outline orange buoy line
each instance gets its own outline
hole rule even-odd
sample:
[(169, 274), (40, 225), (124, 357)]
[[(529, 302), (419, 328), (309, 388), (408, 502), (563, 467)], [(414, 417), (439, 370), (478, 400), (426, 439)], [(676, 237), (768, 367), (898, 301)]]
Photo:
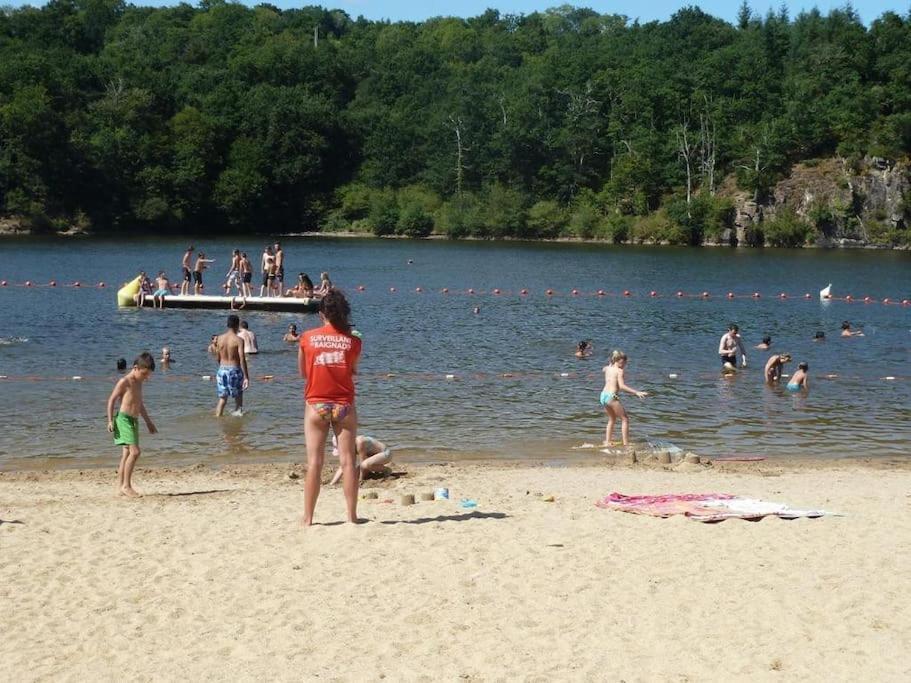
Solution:
[[(663, 294), (656, 290), (641, 293), (628, 289), (613, 292), (603, 289), (588, 292), (575, 287), (565, 292), (546, 287), (539, 292), (549, 298), (566, 296), (574, 298), (585, 297), (599, 297), (635, 298), (642, 296), (651, 299), (662, 299), (669, 298), (710, 300), (716, 298), (731, 300), (742, 299), (761, 300), (765, 297), (761, 292), (739, 293), (728, 291), (722, 295), (712, 293), (706, 290), (698, 292), (685, 292), (679, 289), (669, 294)], [(417, 286), (410, 290), (403, 290), (395, 286), (389, 286), (387, 290), (389, 294), (397, 294), (410, 291), (416, 294), (437, 293), (445, 295), (489, 296), (502, 297), (514, 296), (527, 297), (531, 296), (536, 292), (528, 288), (522, 288), (515, 292), (495, 287), (487, 290), (471, 287), (463, 289), (443, 287), (438, 290)], [(94, 289), (105, 289), (107, 284), (103, 281), (90, 285), (77, 280), (69, 283), (63, 283), (53, 279), (44, 283), (29, 280), (19, 283), (1, 279), (0, 288), (15, 287), (29, 289), (49, 288)], [(849, 303), (877, 304), (896, 306), (911, 306), (911, 298), (859, 296), (848, 294), (843, 296), (829, 296), (822, 300)], [(818, 298), (809, 293), (793, 294), (782, 291), (770, 296), (780, 301), (812, 301)], [(359, 284), (354, 288), (357, 293), (365, 293), (369, 291), (365, 285)], [(175, 283), (170, 286), (175, 289), (180, 286)]]

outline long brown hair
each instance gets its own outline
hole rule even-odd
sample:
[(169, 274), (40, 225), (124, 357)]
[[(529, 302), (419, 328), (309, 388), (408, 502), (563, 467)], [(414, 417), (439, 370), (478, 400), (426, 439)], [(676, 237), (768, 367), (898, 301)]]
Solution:
[(346, 334), (351, 334), (351, 326), (349, 321), (350, 311), (350, 306), (344, 294), (339, 290), (333, 288), (322, 298), (320, 306), (320, 311), (333, 327)]

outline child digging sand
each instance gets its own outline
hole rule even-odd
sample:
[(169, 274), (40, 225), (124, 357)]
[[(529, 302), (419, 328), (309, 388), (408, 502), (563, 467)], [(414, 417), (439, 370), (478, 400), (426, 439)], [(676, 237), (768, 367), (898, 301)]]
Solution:
[[(132, 473), (140, 453), (139, 442), (139, 429), (138, 416), (143, 416), (150, 434), (155, 434), (157, 430), (147, 412), (143, 402), (142, 385), (151, 375), (155, 367), (154, 359), (150, 353), (144, 352), (135, 359), (132, 369), (128, 374), (117, 382), (107, 402), (108, 431), (114, 435), (114, 445), (122, 445), (122, 455), (118, 471), (118, 494), (133, 497), (140, 497), (132, 487)], [(115, 402), (120, 401), (119, 412), (114, 412)]]
[(628, 430), (629, 432), (628, 417), (619, 399), (619, 394), (624, 391), (640, 398), (646, 397), (648, 393), (633, 389), (625, 384), (624, 373), (628, 359), (626, 354), (618, 350), (614, 350), (610, 357), (610, 365), (604, 366), (605, 384), (600, 396), (600, 401), (608, 417), (604, 445), (609, 446), (613, 445), (611, 438), (615, 422), (618, 417), (621, 422), (621, 437), (623, 446), (629, 446)]

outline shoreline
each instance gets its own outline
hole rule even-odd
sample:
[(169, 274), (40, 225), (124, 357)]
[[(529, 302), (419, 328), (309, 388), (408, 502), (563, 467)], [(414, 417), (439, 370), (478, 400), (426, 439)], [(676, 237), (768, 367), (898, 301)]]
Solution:
[[(12, 605), (0, 647), (0, 673), (10, 680), (107, 679), (299, 680), (305, 677), (338, 680), (764, 680), (784, 676), (789, 680), (907, 680), (911, 616), (904, 600), (911, 571), (904, 559), (911, 550), (911, 473), (853, 465), (823, 469), (770, 467), (766, 462), (674, 472), (637, 466), (437, 465), (395, 467), (396, 476), (364, 484), (378, 498), (358, 501), (362, 525), (345, 525), (341, 488), (323, 486), (313, 528), (302, 530), (303, 479), (288, 465), (137, 469), (134, 481), (143, 499), (116, 497), (114, 470), (0, 474), (0, 592)], [(698, 522), (678, 516), (664, 519), (597, 508), (593, 503), (614, 491), (629, 495), (721, 492), (842, 514), (816, 519)], [(447, 486), (450, 500), (421, 501), (419, 495)], [(401, 504), (404, 494), (416, 495), (416, 505)]]

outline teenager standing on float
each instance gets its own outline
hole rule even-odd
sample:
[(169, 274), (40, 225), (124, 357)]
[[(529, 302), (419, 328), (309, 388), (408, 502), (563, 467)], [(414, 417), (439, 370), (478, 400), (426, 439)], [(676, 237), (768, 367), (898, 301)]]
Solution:
[(301, 335), (298, 357), (299, 370), (306, 383), (304, 424), (308, 463), (306, 476), (303, 526), (312, 526), (315, 507), (320, 490), (326, 440), (330, 427), (337, 438), (348, 522), (355, 524), (358, 520), (356, 511), (359, 481), (356, 465), (357, 418), (353, 377), (356, 373), (362, 346), (361, 340), (353, 335), (349, 321), (350, 307), (345, 297), (339, 290), (331, 289), (322, 300), (320, 309), (321, 327), (309, 330)]

